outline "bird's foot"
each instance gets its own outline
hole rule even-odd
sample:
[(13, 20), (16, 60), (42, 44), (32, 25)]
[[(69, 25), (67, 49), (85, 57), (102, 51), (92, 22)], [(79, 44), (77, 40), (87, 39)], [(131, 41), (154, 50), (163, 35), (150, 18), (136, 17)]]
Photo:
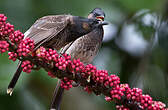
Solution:
[(13, 92), (13, 88), (8, 88), (7, 90), (7, 94), (9, 94), (11, 96)]

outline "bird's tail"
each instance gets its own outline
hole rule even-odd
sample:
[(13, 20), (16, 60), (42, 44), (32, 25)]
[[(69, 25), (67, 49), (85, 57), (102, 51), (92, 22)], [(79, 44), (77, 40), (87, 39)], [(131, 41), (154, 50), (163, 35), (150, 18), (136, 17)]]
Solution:
[(13, 77), (8, 86), (7, 93), (8, 94), (12, 95), (13, 90), (18, 80), (18, 78), (19, 78), (22, 71), (22, 67), (21, 66), (22, 62), (20, 61), (19, 61), (16, 72), (15, 73)]
[(64, 88), (61, 88), (61, 81), (59, 78), (55, 89), (54, 92), (52, 100), (50, 107), (50, 110), (60, 110), (60, 107), (63, 94), (64, 90)]

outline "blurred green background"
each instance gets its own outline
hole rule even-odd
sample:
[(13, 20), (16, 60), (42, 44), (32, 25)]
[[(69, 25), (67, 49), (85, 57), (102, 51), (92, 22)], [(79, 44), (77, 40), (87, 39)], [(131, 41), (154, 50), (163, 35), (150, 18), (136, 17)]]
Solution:
[[(168, 11), (168, 2), (165, 0), (58, 0), (0, 0), (0, 13), (4, 13), (8, 17), (8, 21), (15, 26), (16, 31), (18, 29), (24, 32), (39, 18), (46, 15), (69, 14), (86, 17), (91, 10), (97, 7), (102, 8), (106, 14), (106, 19), (110, 24), (109, 26), (105, 26), (105, 33), (103, 45), (93, 63), (95, 65), (100, 69), (105, 69), (112, 73), (120, 76), (122, 83), (129, 83), (131, 87), (137, 87), (143, 89), (144, 93), (152, 96), (154, 100), (160, 100), (167, 104), (168, 104), (168, 58), (168, 25), (167, 21)], [(22, 74), (12, 96), (7, 95), (6, 92), (7, 87), (16, 69), (17, 63), (8, 60), (7, 53), (3, 54), (0, 54), (0, 110), (48, 110), (52, 96), (57, 80), (50, 78), (44, 70), (34, 71), (29, 74)], [(105, 101), (103, 96), (98, 97), (93, 94), (89, 95), (80, 87), (77, 87), (65, 92), (62, 105), (62, 110), (114, 110), (114, 103)]]

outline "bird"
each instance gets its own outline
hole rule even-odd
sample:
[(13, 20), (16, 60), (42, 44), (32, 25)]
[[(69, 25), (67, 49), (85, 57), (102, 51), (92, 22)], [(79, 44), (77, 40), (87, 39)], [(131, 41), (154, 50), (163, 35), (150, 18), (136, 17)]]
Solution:
[[(98, 20), (94, 19), (90, 19), (78, 16), (74, 16), (69, 14), (65, 15), (51, 15), (40, 18), (24, 33), (24, 39), (27, 38), (34, 40), (35, 47), (33, 51), (35, 51), (41, 46), (45, 47), (46, 48), (51, 48), (57, 50), (61, 49), (63, 47), (69, 43), (86, 34), (90, 32), (97, 27), (99, 27), (99, 25), (103, 25), (103, 23), (101, 24)], [(22, 66), (21, 68), (22, 61), (19, 61), (16, 72), (15, 72), (13, 77), (8, 86), (7, 93), (8, 94), (12, 95), (13, 91), (14, 88), (19, 78), (22, 71)]]
[[(99, 49), (101, 46), (103, 38), (104, 30), (103, 32), (103, 27), (102, 25), (97, 27), (94, 30), (87, 34), (75, 40), (75, 41), (68, 44), (62, 49), (62, 53), (67, 53), (65, 54), (71, 55), (72, 60), (75, 59), (81, 59), (79, 60), (85, 64), (85, 65), (91, 63), (97, 54)], [(61, 83), (61, 81), (59, 78), (56, 87), (54, 91), (54, 94), (51, 102), (50, 109), (51, 110), (60, 110), (61, 101), (64, 90), (64, 89), (60, 87)], [(88, 19), (98, 19), (100, 22), (104, 21), (105, 15), (104, 11), (100, 8), (96, 8), (92, 10), (88, 16)]]

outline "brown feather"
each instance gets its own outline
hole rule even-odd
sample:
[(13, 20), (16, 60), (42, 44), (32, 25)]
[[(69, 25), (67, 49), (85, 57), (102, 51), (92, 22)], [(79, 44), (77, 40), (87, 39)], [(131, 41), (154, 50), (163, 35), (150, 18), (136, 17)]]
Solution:
[(70, 21), (68, 20), (73, 16), (69, 15), (57, 15), (55, 16), (46, 16), (39, 19), (33, 24), (27, 32), (26, 31), (25, 37), (28, 37), (32, 39), (33, 40), (34, 40), (36, 47), (37, 48), (42, 45), (44, 44), (44, 46), (45, 46), (44, 42), (45, 43), (47, 44), (45, 45), (50, 45), (46, 43), (49, 43), (48, 40), (49, 42), (52, 38), (57, 37), (57, 38), (55, 38), (53, 42), (57, 42), (61, 40), (62, 39), (58, 37), (62, 37), (61, 36), (57, 36), (59, 33), (65, 29)]

